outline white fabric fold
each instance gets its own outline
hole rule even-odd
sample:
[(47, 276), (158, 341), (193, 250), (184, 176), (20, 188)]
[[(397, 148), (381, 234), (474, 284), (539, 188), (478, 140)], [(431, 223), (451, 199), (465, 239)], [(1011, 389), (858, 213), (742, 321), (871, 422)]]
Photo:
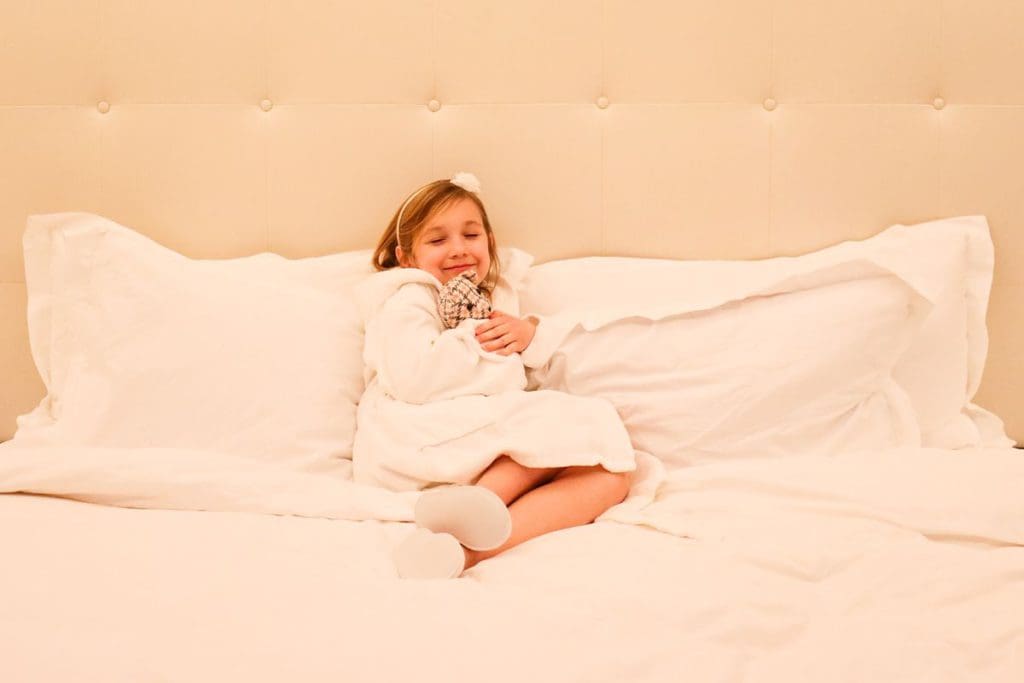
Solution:
[(67, 498), (99, 504), (134, 508), (246, 512), (355, 520), (377, 519), (398, 521), (411, 520), (416, 494), (396, 493), (351, 481), (351, 460), (337, 459), (332, 469), (313, 473), (214, 451), (177, 448), (120, 448), (69, 446), (45, 447), (22, 446), (12, 442), (0, 445), (0, 493), (24, 492)]
[[(823, 566), (823, 558), (853, 557), (868, 544), (896, 536), (989, 546), (1024, 546), (1024, 454), (1014, 449), (965, 449), (897, 448), (831, 457), (826, 453), (769, 460), (735, 460), (680, 469), (666, 475), (658, 460), (639, 452), (637, 474), (628, 498), (602, 515), (599, 520), (648, 527), (679, 537), (782, 558), (794, 565), (807, 559), (806, 570)], [(340, 461), (332, 472), (306, 473), (210, 451), (153, 448), (29, 447), (8, 443), (0, 445), (0, 493), (32, 493), (121, 507), (239, 512), (355, 520), (410, 521), (418, 493), (390, 491), (353, 482), (349, 461)]]
[(722, 544), (780, 557), (796, 564), (801, 557), (846, 556), (851, 560), (862, 550), (861, 540), (899, 535), (943, 541), (996, 546), (1024, 546), (1024, 453), (1007, 448), (957, 450), (926, 448), (898, 448), (856, 452), (830, 457), (824, 453), (767, 460), (751, 459), (715, 463), (671, 471), (647, 506), (619, 506), (602, 518), (625, 523), (642, 524), (676, 536)]
[[(352, 481), (353, 462), (345, 459), (336, 460), (333, 467), (313, 473), (214, 451), (176, 448), (119, 448), (70, 446), (48, 447), (24, 446), (10, 442), (0, 445), (0, 493), (30, 493), (127, 508), (259, 513), (358, 521), (413, 521), (413, 507), (420, 493), (413, 491), (396, 491)], [(643, 476), (636, 478), (627, 500), (631, 508), (639, 508), (651, 501), (664, 472), (656, 458), (638, 453)], [(432, 462), (455, 462), (441, 456)]]
[(577, 326), (591, 332), (623, 319), (639, 318), (653, 321), (707, 311), (750, 298), (799, 291), (845, 281), (864, 280), (881, 276), (894, 276), (903, 281), (929, 306), (936, 296), (935, 283), (904, 276), (889, 269), (879, 262), (860, 258), (853, 258), (831, 263), (815, 263), (810, 260), (796, 262), (790, 267), (767, 269), (732, 285), (706, 290), (681, 291), (668, 302), (661, 301), (654, 303), (612, 301), (601, 307), (572, 307), (546, 315), (548, 327), (542, 343), (553, 352)]

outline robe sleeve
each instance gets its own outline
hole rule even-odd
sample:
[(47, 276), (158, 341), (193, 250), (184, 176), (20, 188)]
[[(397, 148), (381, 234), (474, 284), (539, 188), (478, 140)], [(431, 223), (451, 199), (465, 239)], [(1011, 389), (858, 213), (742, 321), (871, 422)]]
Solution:
[(397, 400), (419, 404), (473, 394), (490, 395), (504, 391), (526, 388), (525, 372), (520, 358), (484, 352), (475, 338), (473, 321), (465, 321), (455, 329), (445, 330), (437, 314), (437, 302), (430, 286), (419, 283), (410, 283), (402, 286), (382, 305), (378, 312), (366, 325), (364, 359), (368, 367), (374, 371), (383, 390)]
[(535, 334), (530, 344), (521, 354), (524, 365), (530, 368), (540, 368), (547, 364), (555, 352), (575, 326), (568, 321), (558, 316), (542, 316), (532, 315), (528, 317), (537, 321)]

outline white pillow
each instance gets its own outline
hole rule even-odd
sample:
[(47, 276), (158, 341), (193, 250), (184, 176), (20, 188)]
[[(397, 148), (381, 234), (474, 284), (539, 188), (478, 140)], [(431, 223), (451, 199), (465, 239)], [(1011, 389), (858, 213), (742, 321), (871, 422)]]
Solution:
[[(24, 238), (30, 341), (34, 359), (49, 393), (32, 413), (19, 417), (15, 441), (25, 445), (77, 445), (127, 447), (175, 447), (209, 449), (255, 459), (285, 461), (298, 469), (317, 470), (350, 455), (355, 426), (355, 407), (363, 391), (362, 326), (351, 295), (352, 287), (373, 272), (368, 250), (295, 260), (268, 253), (228, 260), (193, 260), (176, 253), (131, 230), (97, 215), (64, 213), (30, 217)], [(508, 277), (519, 283), (532, 259), (523, 252), (502, 250), (501, 258)]]
[(65, 445), (204, 448), (262, 460), (289, 460), (298, 468), (314, 470), (351, 454), (355, 405), (363, 389), (360, 365), (361, 327), (348, 294), (352, 285), (372, 272), (368, 250), (294, 262), (271, 254), (228, 260), (191, 260), (107, 219), (87, 214), (56, 214), (30, 217), (24, 239), (29, 300), (29, 330), (33, 355), (49, 394), (35, 411), (19, 418), (14, 441), (29, 445)]
[(920, 434), (908, 396), (890, 377), (893, 366), (910, 342), (931, 305), (904, 281), (856, 262), (813, 272), (768, 288), (782, 293), (750, 296), (708, 309), (699, 304), (642, 317), (591, 319), (574, 328), (558, 347), (549, 364), (532, 375), (534, 386), (605, 398), (616, 406), (637, 449), (652, 453), (669, 466), (687, 466), (724, 458), (778, 457), (797, 454), (838, 453), (877, 448), (920, 445)]
[(985, 319), (993, 267), (993, 250), (987, 222), (983, 216), (966, 216), (907, 226), (897, 225), (867, 240), (846, 242), (810, 254), (753, 261), (687, 261), (599, 257), (551, 262), (532, 268), (523, 286), (522, 311), (541, 316), (569, 310), (582, 317), (593, 311), (628, 311), (683, 308), (709, 298), (725, 301), (735, 300), (779, 277), (795, 276), (854, 259), (864, 260), (903, 278), (935, 305), (909, 347), (894, 367), (894, 376), (909, 395), (918, 416), (924, 446), (950, 448), (977, 446), (1002, 447), (1012, 445), (998, 417), (970, 402), (980, 384), (988, 344)]

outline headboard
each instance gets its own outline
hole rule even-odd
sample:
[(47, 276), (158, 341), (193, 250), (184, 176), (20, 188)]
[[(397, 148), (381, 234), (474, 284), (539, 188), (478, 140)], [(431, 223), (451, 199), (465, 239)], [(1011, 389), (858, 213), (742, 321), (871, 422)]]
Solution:
[(0, 20), (0, 163), (0, 439), (13, 434), (15, 416), (30, 410), (44, 394), (28, 347), (21, 237), (28, 213), (81, 210), (103, 214), (191, 257), (219, 258), (271, 250), (293, 258), (371, 246), (406, 191), (459, 169), (476, 172), (500, 240), (546, 259), (592, 254), (728, 259), (797, 254), (846, 239), (867, 237), (890, 225), (972, 213), (988, 216), (996, 246), (996, 273), (989, 314), (990, 353), (978, 403), (1002, 416), (1011, 436), (1024, 441), (1024, 396), (1016, 386), (1024, 371), (1024, 174), (1019, 170), (1024, 151), (1024, 3), (1007, 0), (882, 1), (796, 0), (563, 0), (387, 0), (369, 3), (353, 0), (165, 2), (161, 0), (43, 0), (5, 3)]

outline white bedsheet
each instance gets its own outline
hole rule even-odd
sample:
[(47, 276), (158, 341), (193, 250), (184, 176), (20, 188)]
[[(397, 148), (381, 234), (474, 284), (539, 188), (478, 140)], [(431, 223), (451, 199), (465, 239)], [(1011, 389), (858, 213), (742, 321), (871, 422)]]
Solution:
[[(441, 680), (534, 681), (1024, 681), (1024, 457), (1012, 449), (955, 451), (907, 449), (847, 456), (728, 462), (675, 471), (648, 499), (640, 492), (593, 524), (537, 538), (473, 568), (461, 580), (442, 582), (401, 581), (395, 577), (388, 552), (411, 528), (405, 523), (301, 518), (253, 513), (125, 509), (38, 496), (0, 495), (4, 558), (0, 565), (0, 680), (379, 681)], [(216, 486), (197, 477), (198, 463), (180, 465), (194, 480), (169, 481), (158, 499), (118, 494), (140, 475), (143, 458), (112, 460), (105, 485), (70, 453), (0, 450), (0, 491), (20, 487), (136, 507), (209, 504)], [(340, 498), (332, 509), (293, 479), (276, 484), (259, 474), (236, 475), (223, 485), (222, 505), (285, 507), (307, 500), (303, 514), (352, 513), (378, 503), (372, 492), (321, 478), (322, 493)], [(162, 475), (175, 471), (168, 457)]]

